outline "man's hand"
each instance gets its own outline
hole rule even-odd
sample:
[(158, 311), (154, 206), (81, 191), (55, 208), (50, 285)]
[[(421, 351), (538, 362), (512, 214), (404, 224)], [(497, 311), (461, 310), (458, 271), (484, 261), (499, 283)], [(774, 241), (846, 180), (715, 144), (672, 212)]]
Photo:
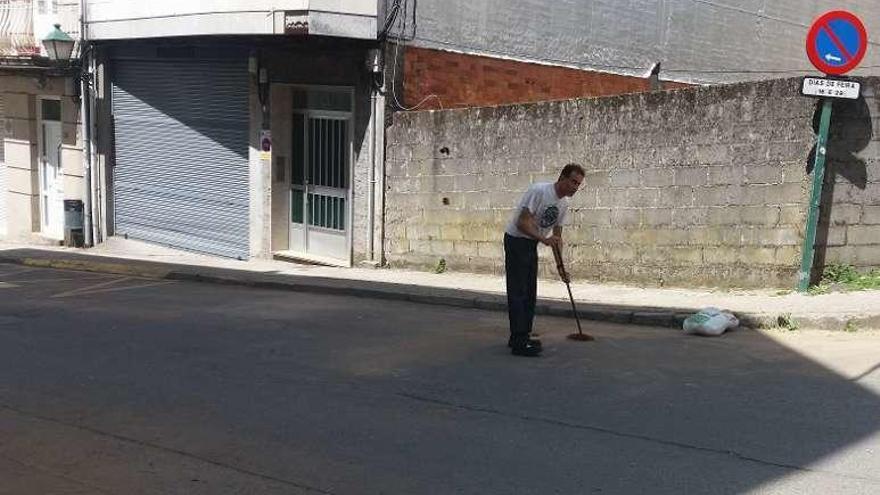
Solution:
[(541, 242), (546, 245), (552, 248), (561, 250), (562, 246), (562, 238), (554, 234), (548, 237), (544, 238)]

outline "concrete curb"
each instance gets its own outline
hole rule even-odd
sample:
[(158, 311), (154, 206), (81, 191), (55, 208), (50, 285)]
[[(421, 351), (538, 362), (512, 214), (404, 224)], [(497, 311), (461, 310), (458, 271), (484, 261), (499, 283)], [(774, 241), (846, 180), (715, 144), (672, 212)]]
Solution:
[[(129, 263), (107, 262), (94, 260), (46, 259), (27, 257), (11, 257), (0, 253), (0, 261), (24, 266), (134, 276), (146, 278), (231, 285), (257, 288), (394, 300), (425, 304), (506, 312), (506, 296), (497, 294), (424, 287), (408, 290), (400, 288), (382, 288), (369, 281), (341, 280), (330, 282), (325, 279), (312, 280), (307, 277), (300, 277), (296, 280), (271, 280), (271, 275), (253, 274), (245, 272), (233, 274), (226, 273), (214, 274), (209, 272), (225, 270), (209, 267), (186, 267), (190, 270), (144, 266), (134, 259)], [(856, 331), (860, 329), (880, 328), (880, 314), (875, 315), (848, 317), (804, 315), (790, 315), (786, 320), (780, 315), (761, 313), (737, 312), (742, 326), (755, 329), (778, 328), (798, 329), (803, 328), (838, 331)], [(700, 308), (640, 308), (605, 306), (580, 302), (583, 307), (578, 309), (578, 316), (583, 320), (681, 329), (682, 321)], [(563, 317), (573, 317), (569, 301), (539, 298), (536, 307), (536, 314)]]
[(47, 259), (31, 258), (12, 258), (0, 256), (0, 261), (13, 263), (31, 267), (60, 269), (114, 274), (134, 276), (149, 278), (165, 278), (169, 272), (168, 270), (156, 269), (127, 264), (78, 260)]

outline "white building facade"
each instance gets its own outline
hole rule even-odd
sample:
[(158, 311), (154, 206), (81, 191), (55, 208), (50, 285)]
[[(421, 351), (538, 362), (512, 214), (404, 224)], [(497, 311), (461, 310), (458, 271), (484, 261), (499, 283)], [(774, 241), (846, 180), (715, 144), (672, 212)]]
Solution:
[(92, 93), (89, 97), (94, 124), (94, 237), (97, 242), (109, 235), (124, 236), (187, 250), (238, 259), (279, 257), (347, 266), (363, 261), (380, 262), (377, 213), (382, 207), (376, 177), (381, 177), (383, 108), (380, 67), (370, 64), (378, 48), (379, 6), (375, 0), (200, 1), (196, 2), (88, 0), (84, 20), (92, 57), (87, 63)]

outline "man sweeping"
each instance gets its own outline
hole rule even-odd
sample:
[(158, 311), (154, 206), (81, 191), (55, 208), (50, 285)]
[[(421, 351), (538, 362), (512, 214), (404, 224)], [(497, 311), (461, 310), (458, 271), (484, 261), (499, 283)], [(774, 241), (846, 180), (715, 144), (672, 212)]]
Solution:
[[(538, 356), (542, 351), (541, 341), (529, 337), (532, 330), (536, 300), (538, 261), (537, 244), (541, 243), (555, 249), (562, 249), (562, 225), (566, 217), (569, 199), (576, 193), (584, 180), (585, 171), (579, 164), (569, 163), (563, 168), (556, 182), (544, 182), (532, 184), (522, 197), (506, 229), (504, 237), (505, 262), (510, 335), (508, 345), (515, 356)], [(566, 282), (570, 282), (567, 273), (558, 264), (560, 277)]]

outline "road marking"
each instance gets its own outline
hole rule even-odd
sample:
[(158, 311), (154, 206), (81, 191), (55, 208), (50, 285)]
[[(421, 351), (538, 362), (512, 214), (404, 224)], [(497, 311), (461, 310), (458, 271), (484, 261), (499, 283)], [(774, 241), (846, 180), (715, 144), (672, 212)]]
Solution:
[(106, 280), (108, 276), (85, 276), (83, 277), (57, 277), (38, 279), (5, 280), (5, 282), (15, 284), (24, 284), (37, 283), (50, 282), (73, 281), (78, 281), (87, 282), (97, 280)]
[(68, 297), (74, 295), (92, 294), (119, 291), (139, 289), (160, 286), (175, 283), (174, 281), (164, 281), (138, 285), (122, 287), (107, 287), (123, 281), (130, 280), (132, 279), (128, 277), (91, 286), (84, 288), (76, 289), (64, 292), (51, 296), (53, 298)]
[(17, 274), (32, 272), (38, 270), (35, 268), (20, 268), (16, 270), (15, 269), (7, 272), (7, 271), (0, 273), (0, 276), (19, 275)]
[(8, 282), (0, 281), (0, 289), (9, 288), (15, 288), (19, 287), (18, 285)]
[(105, 282), (100, 283), (85, 287), (74, 289), (56, 294), (50, 297), (54, 298), (70, 296), (71, 295), (87, 293), (119, 283), (130, 279), (127, 277), (122, 277), (124, 278), (115, 279)]
[(147, 288), (165, 285), (176, 283), (173, 281), (163, 281), (161, 282), (157, 282), (146, 284), (141, 285), (124, 287), (116, 288), (100, 289), (88, 292), (91, 294), (118, 291), (137, 289)]

